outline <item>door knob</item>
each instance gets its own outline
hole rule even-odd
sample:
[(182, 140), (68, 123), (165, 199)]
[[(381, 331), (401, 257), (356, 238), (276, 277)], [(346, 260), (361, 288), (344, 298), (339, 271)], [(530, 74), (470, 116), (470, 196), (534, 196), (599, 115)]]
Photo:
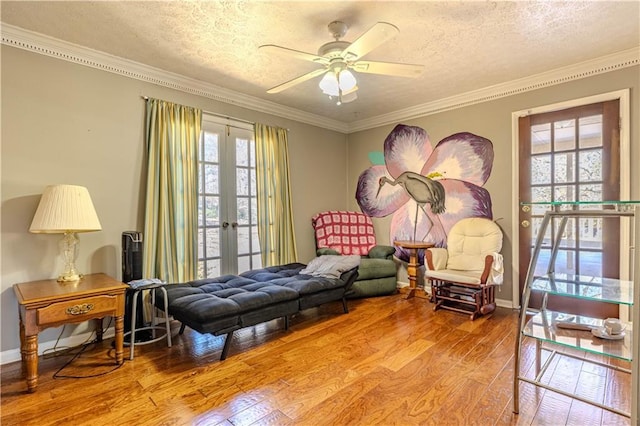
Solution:
[(227, 229), (229, 225), (230, 224), (226, 221), (225, 220), (222, 224), (223, 229)]
[(530, 226), (530, 222), (527, 220), (523, 220), (521, 223), (522, 227), (526, 228)]
[(233, 229), (236, 229), (238, 227), (238, 223), (237, 222), (233, 222), (231, 225)]

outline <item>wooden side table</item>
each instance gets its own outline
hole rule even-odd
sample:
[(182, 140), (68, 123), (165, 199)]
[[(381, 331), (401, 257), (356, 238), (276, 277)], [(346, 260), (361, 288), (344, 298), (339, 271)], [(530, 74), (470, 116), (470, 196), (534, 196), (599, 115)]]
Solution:
[(38, 379), (38, 333), (45, 328), (59, 326), (65, 324), (96, 320), (96, 332), (98, 341), (102, 341), (102, 317), (111, 316), (115, 318), (115, 352), (116, 364), (123, 364), (123, 349), (125, 294), (128, 286), (104, 274), (87, 274), (79, 282), (58, 282), (54, 279), (15, 284), (13, 287), (19, 304), (21, 353), (23, 368), (26, 372), (27, 389), (30, 393), (36, 390)]
[(409, 250), (410, 258), (407, 267), (407, 272), (409, 280), (409, 291), (405, 298), (408, 299), (412, 298), (416, 295), (417, 283), (417, 273), (419, 265), (418, 250), (430, 248), (434, 247), (434, 244), (422, 241), (412, 241), (396, 240), (393, 245)]

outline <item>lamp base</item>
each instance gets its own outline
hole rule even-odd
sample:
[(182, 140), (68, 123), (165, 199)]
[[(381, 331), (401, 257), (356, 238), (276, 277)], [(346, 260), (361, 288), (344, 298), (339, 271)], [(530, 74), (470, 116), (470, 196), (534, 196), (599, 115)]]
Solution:
[(60, 282), (75, 282), (79, 281), (83, 278), (83, 274), (79, 274), (75, 273), (77, 274), (62, 274), (58, 276), (57, 281)]
[(57, 279), (58, 282), (78, 282), (83, 276), (77, 272), (75, 265), (78, 252), (78, 239), (75, 233), (70, 231), (66, 231), (60, 243), (60, 250), (65, 264), (62, 272)]

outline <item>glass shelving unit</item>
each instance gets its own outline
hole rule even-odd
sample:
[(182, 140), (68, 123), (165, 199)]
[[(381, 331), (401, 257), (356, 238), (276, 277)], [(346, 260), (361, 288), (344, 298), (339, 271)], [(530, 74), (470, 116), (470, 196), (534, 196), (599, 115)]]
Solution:
[(542, 291), (546, 293), (582, 299), (596, 300), (602, 302), (633, 306), (633, 281), (567, 274), (552, 273), (544, 276), (536, 277), (531, 285), (532, 290)]
[[(538, 231), (524, 287), (516, 343), (514, 382), (514, 412), (519, 413), (519, 384), (523, 381), (613, 412), (631, 418), (631, 424), (638, 425), (638, 349), (640, 322), (639, 305), (640, 287), (639, 283), (640, 265), (638, 250), (633, 249), (634, 280), (622, 280), (607, 278), (555, 273), (555, 262), (567, 219), (574, 218), (628, 217), (632, 220), (633, 238), (634, 244), (640, 240), (640, 201), (601, 201), (597, 202), (567, 202), (523, 203), (523, 208), (544, 206), (548, 209), (545, 213)], [(568, 356), (617, 370), (631, 373), (631, 412), (625, 412), (615, 407), (607, 406), (549, 385), (542, 378), (555, 356)], [(615, 340), (602, 339), (593, 335), (591, 329), (602, 327), (602, 319), (551, 311), (545, 306), (549, 294), (570, 298), (596, 300), (602, 302), (628, 306), (632, 314), (632, 321), (626, 324), (624, 338)], [(549, 225), (555, 217), (560, 219), (556, 238), (552, 242), (546, 274), (535, 276), (534, 272)], [(520, 370), (522, 343), (525, 338), (534, 339), (536, 345), (535, 378), (525, 377)], [(597, 357), (579, 357), (580, 351), (631, 362), (631, 369), (596, 361)], [(542, 308), (535, 312), (529, 309), (531, 291), (543, 292)], [(541, 363), (543, 350), (549, 351), (549, 356)]]

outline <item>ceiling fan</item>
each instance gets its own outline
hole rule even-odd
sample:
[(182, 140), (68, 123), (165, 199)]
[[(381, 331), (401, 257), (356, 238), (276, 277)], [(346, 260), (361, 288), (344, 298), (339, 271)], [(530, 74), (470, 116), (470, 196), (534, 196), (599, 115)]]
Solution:
[(335, 40), (324, 44), (319, 49), (317, 55), (275, 45), (263, 45), (259, 47), (262, 51), (283, 54), (322, 65), (322, 67), (269, 89), (266, 93), (278, 93), (317, 76), (324, 75), (319, 85), (323, 92), (333, 98), (337, 98), (337, 105), (356, 100), (357, 82), (351, 70), (362, 73), (407, 77), (416, 77), (424, 70), (424, 65), (359, 60), (365, 55), (383, 43), (396, 35), (400, 31), (397, 27), (389, 23), (379, 22), (374, 25), (352, 43), (342, 40), (349, 27), (343, 21), (333, 21), (327, 27)]

